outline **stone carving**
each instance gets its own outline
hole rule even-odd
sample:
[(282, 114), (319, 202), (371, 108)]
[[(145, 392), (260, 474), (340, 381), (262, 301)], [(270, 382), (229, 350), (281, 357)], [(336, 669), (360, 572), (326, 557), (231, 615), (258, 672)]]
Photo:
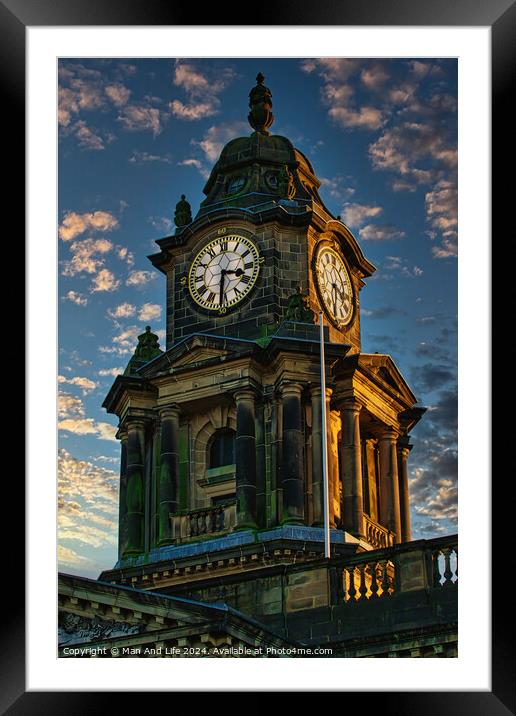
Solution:
[(315, 322), (315, 315), (312, 309), (310, 308), (308, 296), (304, 295), (299, 292), (297, 292), (290, 297), (288, 303), (285, 315), (286, 320), (301, 322), (307, 322), (311, 323)]
[(131, 375), (135, 373), (138, 368), (154, 358), (162, 354), (162, 350), (160, 349), (157, 335), (152, 333), (150, 326), (146, 326), (145, 333), (138, 336), (138, 344), (133, 355), (128, 364), (124, 372), (124, 375)]
[(180, 228), (189, 224), (192, 222), (192, 217), (191, 208), (190, 204), (186, 200), (185, 195), (181, 195), (181, 200), (177, 203), (174, 218), (175, 225)]
[(286, 198), (290, 200), (294, 197), (296, 192), (295, 187), (293, 175), (290, 171), (287, 166), (283, 166), (281, 170), (278, 177), (278, 192), (281, 196)]
[(261, 72), (256, 76), (257, 84), (251, 91), (249, 96), (250, 98), (249, 106), (251, 110), (248, 116), (248, 120), (252, 128), (257, 132), (262, 134), (269, 135), (268, 128), (274, 123), (274, 116), (272, 112), (272, 93), (263, 83), (265, 78)]
[(71, 644), (98, 640), (107, 638), (137, 634), (141, 632), (143, 628), (142, 625), (136, 625), (125, 622), (120, 622), (113, 620), (104, 620), (97, 617), (91, 618), (67, 612), (60, 612), (58, 620), (58, 641), (59, 645)]

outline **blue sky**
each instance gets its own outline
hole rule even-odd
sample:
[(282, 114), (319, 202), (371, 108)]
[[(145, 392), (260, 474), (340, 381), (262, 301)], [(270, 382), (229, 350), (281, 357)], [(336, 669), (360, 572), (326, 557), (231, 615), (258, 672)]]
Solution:
[(62, 60), (59, 64), (59, 441), (59, 557), (62, 570), (95, 577), (116, 561), (117, 521), (118, 442), (114, 438), (117, 421), (100, 407), (115, 375), (123, 370), (133, 352), (137, 336), (149, 323), (164, 342), (164, 277), (155, 271), (146, 257), (157, 249), (154, 240), (172, 232), (175, 205), (184, 192), (196, 213), (203, 196), (203, 185), (225, 142), (252, 131), (247, 122), (249, 92), (260, 70), (273, 94), (274, 133), (287, 136), (310, 159), (322, 184), (320, 192), (328, 208), (348, 225), (377, 270), (361, 293), (363, 351), (389, 353), (428, 412), (413, 432), (414, 447), (410, 455), (413, 537), (432, 537), (457, 531), (457, 62), (449, 59), (129, 59), (117, 60)]

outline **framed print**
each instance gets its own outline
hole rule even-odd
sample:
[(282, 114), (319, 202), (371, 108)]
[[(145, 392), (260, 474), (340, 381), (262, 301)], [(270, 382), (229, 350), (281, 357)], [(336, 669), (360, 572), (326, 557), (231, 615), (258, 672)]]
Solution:
[[(26, 38), (29, 357), (26, 672), (22, 668), (22, 630), (7, 645), (5, 707), (11, 713), (76, 708), (71, 690), (92, 710), (102, 708), (94, 691), (344, 690), (388, 703), (391, 690), (399, 709), (501, 709), (512, 704), (502, 635), (490, 634), (489, 409), (489, 58), (492, 63), (492, 88), (504, 100), (512, 8), (437, 9), (387, 7), (372, 14), (365, 9), (297, 8), (296, 20), (274, 7), (274, 23), (260, 9), (252, 25), (210, 17), (192, 25), (183, 8), (166, 15), (152, 4), (105, 7), (4, 2), (4, 83), (13, 98), (22, 84)], [(385, 659), (369, 663), (366, 682), (359, 658)], [(59, 495), (55, 487), (56, 446), (59, 453)], [(461, 544), (461, 587), (458, 583), (458, 530)], [(56, 377), (59, 443), (55, 444)], [(321, 391), (321, 359), (328, 387)], [(12, 629), (24, 620), (12, 611)]]

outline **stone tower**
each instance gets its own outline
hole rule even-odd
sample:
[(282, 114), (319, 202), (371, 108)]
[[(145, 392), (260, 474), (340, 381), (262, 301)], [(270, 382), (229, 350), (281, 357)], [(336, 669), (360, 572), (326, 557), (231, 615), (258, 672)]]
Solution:
[[(374, 269), (350, 230), (327, 210), (319, 194), (320, 183), (309, 160), (284, 137), (272, 134), (272, 95), (260, 73), (249, 97), (251, 135), (234, 139), (224, 147), (204, 188), (205, 198), (194, 217), (184, 194), (175, 211), (176, 233), (158, 240), (159, 251), (148, 258), (166, 277), (167, 340), (164, 352), (148, 328), (125, 374), (116, 378), (103, 406), (120, 418), (121, 463), (118, 563), (102, 578), (124, 582), (144, 573), (143, 587), (162, 590), (188, 585), (190, 572), (181, 571), (182, 562), (200, 554), (203, 579), (218, 581), (238, 582), (257, 554), (268, 553), (268, 566), (288, 562), (295, 553), (297, 562), (320, 556), (323, 537), (322, 404), (327, 414), (331, 539), (338, 553), (386, 548), (411, 539), (408, 484), (409, 433), (424, 412), (389, 355), (361, 352), (359, 294)], [(326, 394), (322, 400), (320, 381), (318, 315), (323, 311), (326, 328)]]

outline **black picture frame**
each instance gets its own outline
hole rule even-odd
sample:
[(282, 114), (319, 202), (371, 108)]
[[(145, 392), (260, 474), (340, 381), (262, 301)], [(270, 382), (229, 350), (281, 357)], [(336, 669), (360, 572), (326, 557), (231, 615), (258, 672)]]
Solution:
[[(163, 0), (108, 0), (102, 3), (89, 0), (1, 0), (0, 5), (0, 72), (4, 108), (8, 107), (6, 129), (11, 157), (3, 166), (9, 174), (6, 203), (19, 219), (25, 215), (24, 197), (25, 95), (25, 29), (30, 26), (163, 25), (288, 25), (465, 26), (490, 26), (492, 35), (492, 71), (493, 233), (512, 204), (512, 180), (503, 178), (502, 168), (512, 167), (510, 151), (513, 157), (514, 112), (510, 111), (516, 51), (516, 6), (512, 0), (435, 0), (431, 4), (406, 0), (362, 0), (354, 2), (327, 0), (301, 4), (289, 0), (250, 5), (247, 16), (243, 5), (168, 3)], [(0, 654), (0, 707), (2, 713), (17, 714), (105, 713), (112, 709), (121, 710), (120, 693), (72, 692), (25, 692), (25, 619), (23, 599), (24, 548), (22, 528), (18, 524), (10, 545), (3, 550), (4, 597), (2, 647)], [(368, 692), (365, 710), (401, 714), (487, 714), (494, 716), (516, 712), (513, 645), (510, 634), (511, 615), (507, 612), (513, 600), (501, 586), (492, 592), (492, 690), (488, 692)], [(509, 491), (514, 489), (512, 476), (508, 475), (503, 490), (493, 491), (492, 572), (508, 587), (509, 568), (510, 520), (502, 519), (501, 504), (511, 504)], [(9, 501), (20, 506), (24, 503), (24, 482), (18, 475), (9, 484)], [(19, 263), (21, 243), (19, 226), (11, 237)], [(340, 707), (347, 709), (360, 694), (346, 694)], [(489, 579), (489, 565), (478, 565), (478, 579)], [(504, 306), (503, 286), (497, 286), (493, 299)], [(24, 419), (21, 414), (11, 422), (18, 434)], [(131, 694), (131, 706), (141, 702), (136, 694)]]

